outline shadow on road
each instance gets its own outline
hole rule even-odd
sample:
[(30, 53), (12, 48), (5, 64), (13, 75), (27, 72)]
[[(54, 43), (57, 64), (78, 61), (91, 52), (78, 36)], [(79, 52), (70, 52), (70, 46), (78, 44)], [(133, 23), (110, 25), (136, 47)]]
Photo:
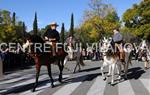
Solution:
[[(13, 94), (18, 94), (22, 92), (29, 91), (27, 90), (32, 90), (33, 88), (34, 83), (30, 83), (28, 84), (19, 86), (13, 87), (7, 90), (7, 92), (0, 93), (0, 95), (4, 95)], [(39, 87), (41, 87), (49, 83), (51, 83), (50, 79), (47, 79), (43, 81), (39, 81), (38, 86)], [(54, 82), (58, 81), (58, 79), (54, 79)], [(60, 86), (61, 84), (57, 85), (55, 86)], [(64, 77), (63, 79), (65, 79)], [(41, 88), (40, 90), (42, 90)], [(38, 91), (37, 89), (36, 91)], [(43, 87), (43, 89), (44, 89), (44, 88)]]
[(132, 79), (136, 79), (136, 80), (140, 78), (142, 75), (143, 74), (146, 72), (140, 67), (134, 67), (136, 68), (132, 68), (128, 70), (128, 72), (127, 76), (129, 80)]
[(99, 69), (100, 71), (100, 67), (93, 67), (95, 68), (91, 68), (78, 71), (81, 72), (88, 72), (93, 71)]
[(81, 76), (79, 76), (65, 80), (64, 82), (66, 83), (70, 83), (71, 81), (71, 83), (78, 82), (90, 81), (96, 78), (97, 76), (102, 75), (100, 73), (97, 73), (93, 74), (88, 74)]
[[(71, 83), (82, 82), (87, 81), (91, 81), (97, 77), (97, 76), (101, 76), (101, 75), (100, 71), (99, 73), (80, 75), (78, 75), (68, 78), (64, 78), (62, 84), (58, 84), (54, 86), (57, 87)], [(18, 86), (8, 89), (8, 91), (4, 93), (0, 93), (2, 95), (6, 95), (14, 93), (15, 94), (23, 92), (29, 90), (31, 90), (33, 86), (33, 83), (28, 84), (19, 86)], [(136, 80), (140, 78), (145, 72), (141, 67), (134, 67), (136, 68), (132, 68), (128, 70), (128, 72), (127, 77), (128, 75), (128, 80), (132, 79), (136, 79)], [(50, 83), (50, 81), (48, 78), (47, 80), (41, 81), (39, 81), (39, 85), (38, 87), (45, 85), (48, 83)], [(93, 68), (82, 70), (79, 72), (87, 72), (95, 70), (100, 69), (100, 67), (97, 67)], [(54, 79), (54, 81), (58, 81), (58, 79)], [(116, 83), (115, 85), (117, 85)]]

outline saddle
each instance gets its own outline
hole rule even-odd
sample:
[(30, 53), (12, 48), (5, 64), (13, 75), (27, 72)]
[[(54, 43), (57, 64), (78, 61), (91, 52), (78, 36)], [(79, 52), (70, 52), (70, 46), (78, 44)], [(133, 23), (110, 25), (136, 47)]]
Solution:
[(67, 54), (64, 50), (64, 46), (60, 44), (60, 45), (57, 46), (60, 48), (56, 49), (56, 44), (57, 42), (56, 41), (52, 41), (50, 45), (51, 45), (52, 49), (52, 55), (56, 54), (54, 55), (56, 56), (67, 55)]

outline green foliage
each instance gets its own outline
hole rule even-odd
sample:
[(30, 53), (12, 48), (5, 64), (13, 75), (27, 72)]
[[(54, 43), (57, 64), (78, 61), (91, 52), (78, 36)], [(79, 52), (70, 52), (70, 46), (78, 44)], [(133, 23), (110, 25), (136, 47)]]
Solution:
[(38, 27), (37, 20), (37, 13), (35, 13), (35, 16), (33, 24), (33, 29), (34, 35), (37, 35), (38, 31)]
[(149, 23), (150, 19), (150, 9), (149, 4), (150, 6), (150, 0), (143, 0), (140, 4), (136, 5), (138, 4), (134, 4), (132, 8), (128, 9), (123, 15), (123, 22), (125, 23), (125, 27), (129, 29), (127, 30), (131, 30), (133, 31), (129, 31), (132, 32), (132, 34), (137, 36), (138, 37), (149, 40), (150, 42), (150, 21)]
[(64, 23), (62, 23), (61, 32), (60, 36), (62, 44), (63, 42), (64, 44), (65, 37), (65, 33), (64, 35), (65, 30)]
[(6, 25), (10, 25), (11, 23), (11, 15), (9, 14), (12, 14), (8, 11), (6, 10), (0, 10), (1, 22), (1, 24)]
[(113, 23), (114, 22), (119, 22), (119, 18), (116, 12), (113, 10), (111, 14), (110, 12), (107, 16), (106, 14), (106, 17), (105, 17), (108, 21)]
[(87, 31), (89, 33), (89, 37), (91, 40), (91, 42), (99, 41), (101, 37), (108, 36), (112, 34), (112, 32), (110, 31), (114, 30), (112, 29), (118, 26), (120, 24), (117, 22), (113, 22), (106, 19), (103, 19), (99, 17), (94, 17), (84, 22), (84, 25), (83, 23), (81, 28), (83, 28), (81, 29)]
[(16, 14), (17, 13), (13, 12), (12, 23), (14, 27), (16, 24)]
[(0, 42), (8, 42), (6, 43), (11, 42), (22, 42), (22, 34), (23, 36), (22, 29), (22, 21), (18, 21), (17, 23), (16, 18), (15, 14), (16, 15), (14, 12), (12, 17), (11, 15), (11, 12), (10, 12), (6, 10), (0, 10), (0, 20), (1, 18), (0, 23)]
[[(74, 28), (74, 16), (72, 12), (71, 17), (71, 21), (70, 28), (68, 32), (65, 32), (64, 22), (62, 25), (61, 32), (61, 41), (64, 42), (64, 40), (68, 35), (72, 35), (78, 39), (83, 43), (97, 42), (98, 41), (104, 36), (108, 36), (112, 35), (112, 30), (116, 27), (120, 26), (121, 22), (120, 23), (119, 18), (115, 10), (112, 5), (103, 3), (103, 0), (92, 0), (89, 4), (89, 9), (85, 10), (82, 22), (77, 28)], [(121, 30), (125, 40), (128, 42), (130, 41), (134, 41), (135, 39), (140, 38), (146, 39), (150, 41), (150, 9), (149, 4), (150, 6), (150, 0), (143, 0), (138, 4), (134, 4), (133, 7), (129, 9), (123, 14), (122, 21), (124, 25), (122, 29)], [(21, 21), (17, 21), (15, 12), (12, 13), (6, 10), (0, 10), (0, 42), (22, 42), (25, 37), (27, 33), (25, 23)], [(33, 24), (33, 29), (29, 33), (37, 35), (42, 36), (45, 32), (50, 26), (48, 25), (42, 29), (38, 30), (37, 13), (35, 13), (35, 16)]]
[[(96, 42), (100, 40), (103, 36), (108, 36), (112, 34), (112, 32), (111, 32), (115, 27), (120, 26), (119, 18), (114, 8), (109, 4), (105, 4), (101, 1), (103, 0), (91, 0), (91, 2), (89, 4), (90, 9), (85, 11), (84, 18), (84, 19), (81, 25), (80, 30), (84, 31), (83, 35), (84, 34), (86, 34), (86, 37), (90, 39), (90, 42)], [(87, 39), (83, 37), (82, 37), (82, 39)]]
[[(50, 25), (46, 25), (46, 26), (38, 31), (37, 35), (41, 36), (42, 38), (47, 29), (50, 29)], [(32, 31), (31, 30), (31, 32), (32, 32)]]
[(22, 30), (23, 34), (23, 38), (25, 38), (26, 34), (26, 27), (24, 22), (23, 21)]
[(74, 33), (74, 16), (72, 12), (71, 16), (71, 20), (70, 29), (70, 35), (72, 35), (73, 37)]
[(87, 42), (91, 42), (91, 39), (89, 37), (89, 32), (85, 30), (87, 29), (84, 28), (75, 28), (75, 32), (74, 37), (77, 37), (74, 39), (80, 39), (81, 43), (83, 43), (83, 44)]

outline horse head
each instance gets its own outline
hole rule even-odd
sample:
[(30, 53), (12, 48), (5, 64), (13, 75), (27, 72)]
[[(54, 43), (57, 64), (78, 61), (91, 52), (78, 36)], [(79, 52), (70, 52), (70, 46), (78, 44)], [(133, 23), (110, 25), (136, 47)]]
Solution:
[[(28, 36), (25, 40), (25, 42), (22, 47), (23, 47), (23, 52), (26, 52), (27, 49), (29, 49), (28, 53), (29, 52), (34, 52), (35, 51), (39, 53), (41, 48), (42, 51), (43, 49), (43, 48), (45, 41), (39, 36), (35, 35), (32, 35)], [(37, 48), (38, 47), (40, 48)]]
[(26, 51), (30, 45), (30, 41), (29, 40), (25, 40), (27, 41), (23, 44), (22, 49), (23, 47), (23, 52), (27, 52)]
[(113, 51), (113, 49), (111, 43), (111, 39), (110, 38), (108, 39), (104, 37), (103, 41), (102, 39), (102, 44), (101, 51), (104, 53), (112, 53)]

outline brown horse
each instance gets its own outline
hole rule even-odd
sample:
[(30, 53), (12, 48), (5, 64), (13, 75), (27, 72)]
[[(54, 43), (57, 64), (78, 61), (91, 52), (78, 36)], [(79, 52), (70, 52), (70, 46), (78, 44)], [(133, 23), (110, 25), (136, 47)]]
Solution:
[[(36, 80), (32, 91), (34, 92), (36, 88), (38, 85), (38, 80), (40, 72), (40, 69), (42, 65), (43, 65), (47, 66), (48, 74), (51, 80), (51, 86), (53, 89), (54, 85), (54, 81), (52, 77), (51, 70), (51, 65), (52, 63), (56, 63), (58, 65), (60, 72), (59, 77), (58, 81), (59, 79), (59, 82), (62, 82), (62, 74), (64, 66), (63, 61), (64, 63), (64, 60), (67, 55), (66, 51), (65, 53), (62, 45), (62, 48), (59, 48), (57, 54), (56, 52), (56, 57), (52, 56), (52, 52), (44, 52), (44, 45), (45, 41), (40, 37), (36, 35), (31, 35), (33, 36), (29, 35), (31, 36), (27, 37), (26, 44), (23, 45), (24, 50), (30, 47), (30, 52), (28, 52), (30, 56), (34, 59), (36, 68)], [(35, 50), (35, 48), (36, 44), (35, 46), (36, 43), (41, 44), (41, 46), (40, 50), (36, 48)], [(30, 44), (31, 43), (33, 44)]]

